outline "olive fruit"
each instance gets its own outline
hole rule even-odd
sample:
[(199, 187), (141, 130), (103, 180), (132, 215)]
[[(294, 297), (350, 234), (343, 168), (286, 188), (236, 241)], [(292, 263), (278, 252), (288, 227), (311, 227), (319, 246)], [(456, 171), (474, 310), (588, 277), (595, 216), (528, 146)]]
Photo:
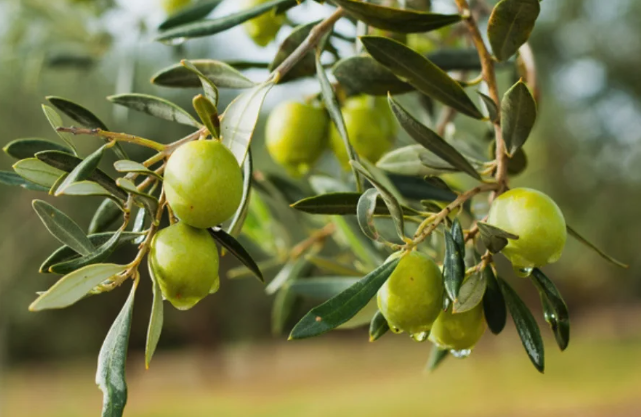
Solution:
[[(373, 163), (377, 161), (391, 148), (397, 129), (396, 122), (385, 97), (363, 96), (350, 97), (345, 101), (342, 111), (350, 143), (358, 155)], [(349, 158), (342, 139), (336, 127), (332, 125), (330, 129), (330, 147), (345, 170), (349, 168)]]
[[(243, 26), (246, 32), (256, 44), (262, 47), (268, 45), (271, 41), (275, 39), (276, 35), (285, 21), (285, 14), (275, 15), (273, 11), (269, 11), (245, 22)], [(240, 0), (240, 4), (241, 10), (250, 9), (272, 0)]]
[(377, 302), (380, 311), (386, 319), (391, 329), (395, 332), (405, 331), (415, 339), (421, 341), (425, 339), (433, 324), (442, 309), (444, 291), (441, 271), (431, 258), (419, 252), (413, 251), (403, 255), (391, 275), (379, 290), (377, 296)]
[(191, 4), (191, 0), (162, 0), (162, 7), (165, 12), (169, 15), (174, 14), (185, 7)]
[(489, 211), (487, 223), (513, 234), (518, 235), (519, 239), (508, 239), (508, 245), (501, 251), (511, 262), (516, 271), (529, 272), (533, 268), (557, 261), (561, 255), (567, 238), (566, 225), (562, 212), (553, 200), (545, 194), (536, 190), (525, 188), (516, 188), (504, 193), (494, 200)]
[(322, 108), (293, 101), (288, 101), (281, 104), (274, 109), (267, 120), (266, 129), (266, 144), (268, 152), (274, 160), (288, 170), (291, 176), (299, 176), (306, 173), (321, 154), (326, 145), (327, 132), (329, 121), (326, 111)]
[(182, 221), (159, 231), (154, 237), (151, 243), (148, 262), (151, 271), (161, 290), (164, 297), (176, 308), (180, 310), (186, 310), (191, 308), (208, 294), (216, 292), (220, 285), (218, 272), (219, 264), (217, 248), (214, 240), (206, 230), (192, 227)]
[(480, 303), (470, 310), (460, 313), (453, 314), (450, 309), (441, 312), (432, 327), (429, 339), (442, 349), (448, 349), (456, 351), (463, 351), (472, 349), (480, 339), (486, 330), (486, 324), (483, 309), (483, 304)]
[(164, 187), (168, 203), (180, 220), (194, 227), (205, 228), (216, 226), (231, 217), (237, 209), (240, 203), (242, 195), (242, 174), (236, 159), (229, 149), (220, 142), (215, 140), (199, 140), (180, 146), (170, 157), (164, 173)]

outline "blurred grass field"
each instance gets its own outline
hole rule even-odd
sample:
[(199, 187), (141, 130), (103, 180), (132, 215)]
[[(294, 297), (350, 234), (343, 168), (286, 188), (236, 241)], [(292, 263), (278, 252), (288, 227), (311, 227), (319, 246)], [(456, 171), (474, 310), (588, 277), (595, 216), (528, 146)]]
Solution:
[[(145, 371), (141, 352), (132, 353), (128, 361), (129, 401), (125, 417), (291, 417), (308, 417), (475, 416), (534, 416), (629, 417), (641, 415), (641, 330), (635, 330), (633, 323), (624, 331), (608, 326), (608, 319), (591, 326), (586, 319), (584, 326), (576, 326), (568, 352), (560, 353), (551, 338), (546, 338), (546, 373), (540, 376), (531, 366), (511, 325), (500, 338), (487, 334), (472, 356), (466, 360), (449, 359), (433, 374), (422, 372), (428, 355), (428, 344), (419, 344), (403, 337), (387, 336), (375, 343), (368, 343), (364, 332), (356, 331), (354, 336), (334, 335), (303, 342), (275, 342), (258, 345), (233, 345), (216, 352), (193, 351), (159, 352), (149, 371)], [(2, 398), (0, 413), (3, 417), (82, 417), (100, 414), (101, 394), (93, 383), (95, 364), (93, 360), (81, 360), (73, 363), (23, 366), (7, 373), (2, 380)]]

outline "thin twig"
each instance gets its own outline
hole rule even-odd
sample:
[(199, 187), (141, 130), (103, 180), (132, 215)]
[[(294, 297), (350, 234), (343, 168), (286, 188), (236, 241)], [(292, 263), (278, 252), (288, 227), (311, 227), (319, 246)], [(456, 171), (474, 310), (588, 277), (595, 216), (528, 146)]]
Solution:
[(97, 128), (90, 129), (74, 127), (58, 127), (56, 131), (70, 133), (74, 135), (86, 135), (102, 137), (112, 141), (132, 143), (150, 148), (161, 152), (165, 150), (166, 146), (155, 141), (128, 134), (122, 133), (112, 132)]

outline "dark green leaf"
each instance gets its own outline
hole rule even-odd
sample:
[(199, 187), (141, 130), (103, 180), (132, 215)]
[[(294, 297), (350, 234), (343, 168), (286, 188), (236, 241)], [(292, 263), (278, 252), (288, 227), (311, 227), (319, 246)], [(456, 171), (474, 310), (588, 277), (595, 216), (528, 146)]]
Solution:
[(313, 277), (311, 278), (301, 279), (293, 281), (289, 285), (290, 290), (297, 295), (307, 297), (325, 300), (327, 300), (337, 295), (346, 290), (360, 280), (360, 278), (348, 277)]
[(498, 120), (499, 118), (499, 112), (496, 104), (494, 100), (488, 96), (478, 91), (477, 92), (481, 98), (485, 105), (487, 109), (490, 121), (494, 122)]
[(112, 102), (138, 111), (146, 113), (152, 116), (187, 125), (197, 127), (201, 125), (187, 112), (176, 104), (164, 99), (150, 95), (133, 93), (109, 96), (107, 99)]
[(429, 199), (446, 202), (451, 202), (457, 197), (456, 194), (434, 187), (428, 184), (421, 178), (391, 174), (388, 176), (397, 189), (405, 198), (417, 200)]
[(357, 220), (361, 229), (366, 236), (373, 240), (379, 240), (380, 236), (376, 229), (374, 222), (374, 213), (376, 209), (377, 199), (379, 195), (379, 191), (375, 188), (370, 188), (363, 193), (358, 200), (357, 209)]
[(445, 349), (442, 349), (435, 345), (433, 345), (431, 350), (426, 369), (431, 372), (435, 370), (449, 354), (449, 350)]
[(390, 330), (388, 322), (380, 311), (377, 311), (371, 321), (369, 331), (369, 339), (371, 343), (377, 340)]
[(497, 227), (484, 222), (477, 222), (482, 242), (491, 253), (499, 253), (508, 243), (508, 239), (518, 240), (519, 236), (513, 234), (505, 231)]
[(24, 188), (29, 190), (40, 191), (48, 191), (49, 188), (36, 184), (25, 179), (19, 175), (13, 172), (4, 171), (0, 171), (0, 183), (5, 185), (12, 186), (20, 186)]
[(465, 277), (464, 253), (454, 239), (451, 232), (448, 230), (444, 230), (445, 244), (445, 256), (443, 266), (443, 271), (444, 285), (449, 298), (453, 301), (457, 300), (461, 286)]
[(29, 311), (39, 311), (47, 309), (57, 309), (66, 307), (73, 304), (86, 296), (93, 288), (119, 274), (123, 273), (128, 267), (127, 265), (105, 264), (97, 264), (87, 266), (62, 277), (48, 290), (39, 296), (29, 307)]
[(594, 251), (598, 254), (604, 259), (608, 261), (613, 264), (623, 268), (628, 268), (628, 265), (619, 261), (608, 255), (585, 238), (581, 235), (578, 232), (568, 225), (566, 228), (569, 235), (573, 237), (586, 246)]
[[(306, 198), (291, 205), (291, 207), (304, 212), (314, 214), (341, 215), (353, 215), (357, 214), (357, 208), (358, 202), (361, 197), (361, 193), (351, 192), (338, 192), (336, 193), (330, 193)], [(389, 215), (389, 210), (383, 201), (377, 200), (376, 210), (374, 214), (381, 215)], [(408, 207), (402, 207), (404, 214), (412, 215), (417, 212)]]
[(78, 225), (70, 218), (65, 214), (48, 203), (41, 200), (34, 200), (32, 203), (34, 209), (45, 226), (52, 235), (62, 243), (69, 246), (82, 255), (88, 255), (94, 252), (95, 248), (89, 239)]
[(454, 241), (456, 243), (457, 247), (464, 257), (465, 253), (465, 242), (463, 230), (460, 222), (457, 217), (453, 222), (450, 230)]
[[(188, 61), (219, 88), (233, 88), (238, 89), (255, 87), (255, 83), (250, 80), (241, 73), (226, 63), (214, 60), (204, 59)], [(187, 88), (197, 88), (202, 86), (201, 81), (198, 75), (188, 68), (181, 64), (176, 64), (160, 71), (152, 77), (151, 82), (154, 84), (166, 87)]]
[(349, 0), (333, 0), (337, 5), (342, 7), (351, 16), (366, 23), (366, 24), (380, 29), (403, 33), (421, 33), (430, 31), (459, 22), (461, 19), (461, 15), (445, 15), (411, 10), (386, 7), (364, 2)]
[[(145, 221), (147, 217), (147, 211), (143, 208), (139, 208), (134, 221), (134, 224), (132, 228), (132, 232), (142, 232), (145, 226)], [(134, 244), (138, 244), (142, 243), (145, 239), (146, 235), (142, 233), (139, 237), (134, 240)]]
[(465, 49), (452, 48), (454, 49), (440, 49), (427, 55), (428, 59), (444, 71), (465, 70), (481, 70), (481, 65), (477, 51), (473, 48)]
[(243, 192), (241, 198), (241, 202), (227, 229), (228, 233), (232, 236), (239, 236), (249, 209), (251, 191), (252, 187), (252, 183), (253, 161), (251, 149), (249, 149), (243, 167)]
[(542, 302), (545, 320), (550, 326), (555, 336), (556, 341), (561, 351), (565, 350), (569, 344), (570, 334), (570, 325), (568, 309), (563, 297), (554, 284), (540, 269), (536, 268), (532, 272), (531, 279), (537, 288)]
[(465, 312), (471, 310), (482, 302), (486, 289), (487, 282), (482, 272), (475, 272), (464, 280), (459, 291), (458, 297), (454, 302), (452, 311), (456, 314)]
[(415, 141), (441, 158), (453, 166), (460, 169), (469, 175), (476, 179), (481, 179), (480, 175), (465, 157), (436, 133), (421, 123), (411, 115), (395, 100), (389, 95), (389, 100), (390, 106), (396, 118), (404, 129)]
[(538, 325), (528, 308), (518, 295), (507, 282), (499, 277), (498, 280), (500, 288), (513, 319), (518, 333), (521, 339), (523, 345), (531, 361), (538, 371), (544, 373), (544, 348)]
[(19, 161), (13, 165), (13, 168), (18, 175), (24, 179), (30, 182), (49, 189), (58, 182), (58, 179), (66, 173), (35, 158), (28, 158)]
[[(44, 151), (36, 154), (36, 158), (53, 167), (65, 172), (71, 172), (76, 166), (82, 162), (82, 159), (66, 153), (57, 151)], [(101, 170), (97, 168), (88, 178), (88, 180), (93, 181), (99, 184), (112, 194), (122, 200), (127, 199), (127, 194), (122, 191), (117, 185), (114, 180)]]
[(280, 6), (292, 6), (297, 4), (297, 0), (272, 0), (258, 5), (252, 8), (243, 10), (233, 14), (221, 17), (217, 19), (203, 20), (178, 26), (166, 31), (161, 32), (156, 41), (169, 41), (173, 39), (193, 38), (213, 35), (234, 27), (246, 21), (267, 13)]
[(208, 230), (216, 241), (225, 248), (237, 259), (242, 263), (262, 282), (264, 282), (264, 278), (256, 263), (244, 248), (235, 238), (228, 234), (223, 230), (217, 227), (215, 227)]
[(424, 179), (427, 183), (436, 188), (437, 188), (451, 192), (453, 192), (449, 185), (442, 179), (440, 177), (436, 176), (428, 176), (424, 177)]
[(499, 61), (504, 61), (508, 59), (517, 52), (520, 47), (528, 40), (540, 11), (540, 7), (539, 0), (502, 0), (495, 6), (489, 19), (487, 31), (489, 41), (495, 56)]
[(104, 154), (105, 146), (102, 146), (83, 160), (70, 172), (62, 183), (56, 188), (55, 195), (59, 196), (65, 193), (65, 188), (74, 183), (87, 180), (97, 168)]
[(159, 30), (167, 30), (171, 28), (193, 22), (204, 18), (216, 8), (223, 0), (206, 0), (204, 1), (200, 1), (182, 8), (176, 13), (171, 15), (162, 23), (158, 27)]
[(483, 116), (460, 85), (441, 69), (425, 57), (399, 42), (385, 37), (365, 36), (360, 39), (372, 57), (389, 69), (398, 77), (426, 95), (464, 114), (477, 119), (482, 119)]
[[(319, 22), (315, 21), (297, 27), (292, 31), (279, 47), (279, 50), (267, 69), (271, 72), (275, 70), (308, 36), (313, 27)], [(278, 81), (282, 83), (299, 78), (313, 75), (316, 71), (314, 53), (310, 51), (283, 77)]]
[(388, 69), (369, 56), (354, 56), (340, 60), (333, 67), (333, 74), (341, 85), (346, 91), (348, 95), (364, 94), (373, 95), (387, 95), (389, 92), (393, 94), (400, 94), (415, 90), (413, 86), (402, 81), (397, 77)]
[(483, 297), (483, 305), (485, 318), (492, 333), (497, 334), (501, 333), (506, 324), (507, 316), (506, 304), (502, 293), (500, 289), (496, 278), (491, 268), (487, 266), (483, 271), (484, 278), (487, 284), (485, 293)]
[(104, 231), (116, 220), (122, 215), (122, 211), (116, 203), (110, 199), (105, 199), (97, 209), (92, 219), (88, 230), (89, 234), (96, 234)]
[(220, 132), (220, 122), (217, 109), (215, 105), (210, 100), (204, 96), (199, 94), (192, 99), (193, 106), (202, 122), (207, 128), (213, 138), (218, 139)]
[(101, 263), (107, 260), (111, 255), (119, 243), (121, 233), (123, 229), (119, 229), (110, 239), (99, 247), (91, 254), (77, 258), (52, 265), (49, 269), (50, 272), (57, 274), (67, 274), (84, 267), (90, 265)]
[(149, 272), (152, 282), (153, 299), (147, 335), (145, 350), (145, 367), (148, 369), (160, 338), (164, 319), (163, 296), (159, 285), (151, 267), (148, 267)]
[(397, 266), (399, 259), (395, 259), (380, 266), (376, 269), (343, 292), (308, 312), (293, 329), (290, 335), (290, 339), (301, 339), (316, 336), (327, 332), (346, 322), (357, 314), (362, 308), (366, 306)]
[(98, 365), (96, 377), (96, 383), (103, 393), (103, 402), (102, 417), (122, 417), (127, 400), (127, 387), (125, 374), (126, 370), (126, 359), (133, 312), (135, 292), (139, 281), (135, 281), (128, 298), (119, 314), (113, 323), (102, 345), (98, 358)]
[(521, 79), (506, 92), (501, 103), (501, 125), (502, 135), (507, 147), (507, 151), (513, 155), (526, 141), (535, 123), (537, 112), (535, 100), (524, 82)]
[(62, 120), (57, 112), (52, 108), (45, 105), (41, 105), (47, 119), (54, 130), (58, 135), (68, 146), (72, 150), (75, 155), (79, 155), (73, 143), (73, 136), (71, 133), (63, 132), (57, 130), (58, 128), (63, 126)]
[(72, 153), (72, 150), (65, 146), (49, 140), (37, 138), (26, 138), (24, 139), (19, 139), (9, 142), (3, 149), (3, 151), (13, 158), (20, 159), (33, 158), (36, 153), (48, 150), (55, 150), (63, 152)]

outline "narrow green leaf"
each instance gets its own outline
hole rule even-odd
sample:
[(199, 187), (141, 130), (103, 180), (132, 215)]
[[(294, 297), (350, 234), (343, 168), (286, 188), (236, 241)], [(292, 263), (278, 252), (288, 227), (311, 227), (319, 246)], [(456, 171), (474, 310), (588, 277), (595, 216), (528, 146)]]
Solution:
[(91, 254), (74, 259), (55, 264), (50, 267), (49, 271), (56, 274), (68, 274), (74, 271), (89, 265), (98, 264), (106, 261), (113, 252), (119, 243), (122, 230), (120, 229), (115, 233), (114, 233), (110, 239), (100, 246)]
[(220, 228), (216, 227), (208, 229), (213, 238), (222, 246), (226, 249), (237, 259), (244, 265), (262, 282), (264, 282), (264, 278), (257, 264), (241, 244), (233, 237)]
[[(293, 30), (281, 44), (273, 60), (267, 69), (271, 72), (273, 71), (295, 51), (298, 46), (304, 42), (313, 28), (319, 21), (312, 22), (298, 26)], [(282, 78), (278, 81), (281, 83), (293, 80), (299, 78), (313, 75), (316, 71), (316, 67), (314, 53), (310, 51)]]
[(531, 361), (538, 371), (544, 373), (544, 348), (538, 325), (528, 308), (518, 295), (507, 282), (499, 277), (498, 280), (500, 288), (513, 319), (518, 333), (521, 339), (523, 345)]
[[(145, 221), (147, 217), (147, 211), (143, 208), (139, 208), (134, 220), (134, 224), (132, 228), (132, 232), (142, 232), (145, 226)], [(144, 232), (139, 237), (134, 240), (134, 244), (139, 244), (143, 242), (146, 236)]]
[(442, 363), (444, 359), (448, 357), (449, 352), (450, 351), (446, 349), (442, 349), (435, 345), (433, 345), (430, 354), (426, 367), (427, 371), (432, 372)]
[(97, 168), (104, 154), (105, 146), (102, 146), (90, 155), (87, 157), (70, 172), (65, 179), (57, 188), (55, 194), (57, 196), (64, 194), (65, 188), (74, 183), (81, 181), (87, 180)]
[(62, 120), (57, 112), (52, 108), (45, 105), (41, 105), (47, 119), (54, 130), (63, 141), (67, 144), (69, 148), (73, 151), (74, 155), (78, 155), (77, 149), (73, 143), (73, 134), (65, 132), (61, 132), (56, 129), (63, 126)]
[(143, 205), (149, 212), (150, 216), (154, 217), (158, 209), (159, 202), (157, 198), (152, 195), (139, 190), (134, 183), (130, 180), (123, 178), (118, 178), (116, 182), (118, 186), (127, 192), (134, 196), (134, 200)]
[(127, 387), (125, 373), (126, 359), (133, 312), (135, 292), (139, 281), (135, 281), (128, 298), (119, 314), (113, 323), (102, 345), (98, 358), (98, 364), (96, 376), (96, 383), (103, 393), (103, 402), (102, 417), (122, 417), (127, 400)]
[(388, 174), (389, 178), (399, 192), (407, 199), (419, 200), (428, 199), (445, 202), (452, 202), (457, 197), (456, 194), (434, 187), (427, 183), (421, 178), (392, 174)]
[(19, 186), (26, 189), (30, 190), (39, 191), (47, 191), (50, 189), (42, 186), (27, 180), (22, 177), (16, 173), (7, 171), (0, 171), (0, 184), (11, 186)]
[(514, 154), (517, 150), (521, 148), (528, 138), (534, 125), (537, 114), (536, 103), (528, 88), (521, 79), (506, 92), (501, 103), (501, 127), (503, 139), (504, 139), (509, 153)]
[(444, 180), (437, 176), (428, 175), (423, 178), (426, 182), (435, 188), (454, 193), (450, 187)]
[(290, 291), (297, 295), (307, 297), (325, 300), (327, 300), (339, 294), (358, 282), (361, 278), (337, 276), (318, 277), (314, 277), (296, 280), (289, 284)]
[(436, 133), (421, 123), (411, 115), (393, 98), (388, 96), (390, 106), (396, 118), (407, 133), (418, 143), (448, 163), (466, 173), (476, 179), (481, 179), (480, 175), (465, 157)]
[(322, 304), (314, 308), (303, 317), (291, 332), (290, 339), (301, 339), (316, 336), (327, 332), (346, 322), (357, 314), (375, 295), (378, 290), (392, 273), (400, 259), (395, 259), (380, 266), (376, 269), (343, 292)]
[(221, 133), (222, 143), (226, 145), (232, 152), (235, 156), (239, 164), (242, 165), (247, 154), (264, 99), (274, 84), (270, 82), (256, 86), (256, 87), (242, 94), (230, 103), (222, 117), (221, 126)]
[(478, 221), (477, 223), (483, 243), (491, 253), (499, 253), (508, 243), (508, 239), (518, 240), (519, 236), (508, 232), (487, 223)]
[(90, 181), (80, 181), (71, 184), (65, 187), (64, 191), (59, 193), (68, 196), (101, 196), (106, 197), (112, 199), (119, 207), (123, 207), (119, 200), (115, 199), (106, 189), (97, 183)]
[(205, 1), (200, 1), (182, 8), (176, 13), (171, 15), (162, 23), (158, 27), (159, 30), (167, 30), (171, 28), (193, 22), (204, 18), (214, 10), (223, 0), (207, 0)]
[(18, 139), (10, 142), (2, 149), (5, 153), (14, 158), (20, 160), (34, 157), (36, 153), (48, 150), (55, 150), (63, 152), (72, 153), (72, 150), (65, 146), (46, 139), (34, 138), (26, 138), (24, 139)]
[(381, 29), (401, 33), (421, 33), (430, 31), (459, 22), (461, 19), (461, 15), (447, 15), (381, 6), (375, 4), (351, 0), (334, 0), (334, 3), (341, 7), (351, 16), (366, 23), (368, 25)]
[(500, 61), (504, 61), (508, 59), (517, 52), (520, 47), (527, 41), (534, 27), (535, 22), (540, 12), (540, 7), (539, 0), (502, 0), (495, 6), (489, 19), (487, 33), (492, 50), (496, 58)]
[(370, 55), (380, 63), (389, 69), (398, 77), (426, 95), (464, 114), (477, 119), (482, 119), (483, 116), (460, 85), (441, 69), (425, 57), (399, 42), (389, 38), (373, 36), (365, 36), (360, 38)]
[(29, 307), (29, 311), (39, 311), (47, 309), (54, 309), (63, 308), (71, 305), (78, 301), (87, 295), (90, 290), (113, 277), (124, 272), (128, 268), (126, 265), (106, 264), (96, 264), (87, 266), (64, 276), (48, 290), (37, 298)]
[(54, 167), (50, 166), (36, 158), (28, 158), (19, 161), (13, 165), (13, 168), (18, 175), (28, 181), (49, 189), (57, 182), (59, 178), (66, 173)]
[[(353, 215), (357, 214), (357, 206), (362, 194), (354, 192), (336, 192), (309, 197), (298, 201), (291, 205), (291, 207), (304, 212), (314, 214), (339, 215)], [(389, 215), (390, 211), (383, 201), (377, 200), (376, 209), (374, 214), (381, 215)], [(410, 215), (418, 214), (416, 211), (408, 207), (402, 206), (403, 214)]]
[(452, 235), (453, 239), (456, 244), (458, 249), (462, 254), (465, 260), (465, 242), (463, 230), (462, 226), (458, 218), (455, 218), (452, 224), (450, 231)]
[(452, 310), (454, 314), (462, 313), (472, 309), (482, 302), (486, 289), (487, 282), (482, 272), (475, 272), (464, 280), (459, 291), (458, 298), (454, 301)]
[(240, 234), (242, 228), (249, 210), (252, 185), (253, 161), (251, 149), (248, 149), (248, 153), (243, 166), (243, 191), (240, 204), (227, 229), (229, 235), (236, 237)]
[(570, 323), (568, 309), (566, 304), (560, 292), (551, 280), (539, 269), (536, 268), (532, 271), (531, 278), (539, 293), (543, 307), (544, 317), (546, 321), (550, 326), (555, 336), (556, 341), (561, 351), (565, 350), (569, 344), (570, 336)]
[(219, 103), (219, 92), (217, 86), (189, 60), (182, 60), (181, 65), (197, 75), (201, 83), (206, 98), (209, 99), (216, 109), (217, 109)]
[[(223, 62), (214, 60), (204, 59), (197, 60), (189, 60), (189, 62), (214, 84), (219, 88), (228, 88), (241, 89), (254, 87), (255, 83), (231, 66)], [(152, 77), (151, 82), (154, 84), (166, 87), (183, 88), (200, 88), (202, 84), (199, 75), (180, 63), (161, 70)]]
[(376, 229), (374, 222), (374, 213), (376, 209), (377, 199), (379, 195), (379, 191), (375, 188), (370, 188), (363, 193), (358, 200), (357, 209), (357, 220), (361, 229), (366, 236), (373, 240), (379, 240), (380, 236)]
[(104, 231), (116, 220), (122, 215), (122, 211), (116, 203), (110, 199), (105, 199), (97, 209), (90, 223), (88, 230), (89, 234), (96, 234)]
[(82, 255), (89, 255), (96, 249), (89, 239), (78, 225), (74, 221), (61, 211), (44, 201), (35, 199), (32, 203), (34, 210), (50, 233), (62, 243), (69, 246)]
[(369, 329), (369, 341), (373, 342), (377, 340), (390, 330), (388, 322), (380, 311), (377, 311), (371, 321)]
[[(456, 172), (457, 170), (438, 157), (421, 145), (416, 144), (402, 147), (387, 153), (375, 164), (380, 169), (387, 172), (404, 176), (423, 177), (430, 175), (439, 175), (445, 173)], [(423, 162), (428, 161), (428, 163)]]
[(280, 336), (284, 331), (285, 327), (292, 317), (298, 303), (298, 296), (289, 290), (289, 284), (285, 284), (277, 293), (272, 306), (271, 319), (272, 334), (275, 336)]
[(485, 293), (483, 297), (483, 304), (485, 319), (492, 333), (498, 335), (502, 331), (505, 326), (507, 318), (507, 314), (506, 303), (496, 278), (491, 268), (487, 267), (483, 271), (484, 278), (487, 284)]
[(266, 294), (270, 295), (274, 294), (286, 285), (300, 277), (302, 272), (307, 265), (307, 261), (304, 256), (300, 256), (297, 258), (288, 260), (281, 269), (265, 288)]
[(483, 102), (488, 112), (489, 117), (490, 121), (495, 122), (499, 119), (499, 112), (496, 104), (494, 100), (488, 96), (478, 91), (477, 91)]
[(370, 56), (361, 55), (346, 58), (339, 61), (333, 66), (332, 71), (337, 80), (346, 91), (348, 95), (362, 94), (375, 95), (399, 94), (413, 91), (414, 87), (402, 81), (392, 72), (384, 66), (380, 64)]
[(155, 40), (160, 41), (169, 41), (173, 39), (192, 38), (208, 36), (216, 34), (236, 26), (244, 22), (269, 12), (278, 7), (285, 6), (292, 6), (297, 4), (297, 0), (272, 0), (258, 5), (252, 8), (239, 11), (239, 12), (216, 19), (203, 20), (178, 26), (166, 31), (161, 32)]
[(623, 263), (608, 255), (589, 241), (570, 226), (566, 224), (566, 227), (568, 234), (578, 240), (578, 241), (594, 251), (602, 257), (602, 258), (615, 265), (624, 268), (629, 268), (629, 265)]
[(135, 173), (154, 177), (162, 180), (162, 177), (160, 175), (146, 167), (142, 164), (138, 162), (130, 160), (119, 160), (114, 163), (114, 168), (119, 172), (127, 173), (131, 172)]
[(108, 96), (107, 99), (112, 102), (150, 115), (159, 118), (195, 127), (200, 127), (199, 123), (186, 111), (177, 105), (167, 100), (150, 95), (133, 93)]
[(220, 134), (220, 123), (216, 106), (207, 98), (204, 96), (199, 94), (192, 99), (193, 106), (202, 122), (207, 128), (213, 138), (218, 139)]
[(444, 230), (445, 244), (445, 256), (443, 266), (443, 271), (444, 285), (449, 298), (453, 301), (457, 300), (461, 286), (465, 277), (464, 253), (454, 239), (451, 232), (448, 230)]
[(156, 278), (151, 267), (149, 267), (149, 272), (152, 282), (153, 299), (148, 328), (145, 349), (145, 367), (148, 369), (161, 335), (164, 318), (164, 310), (162, 293)]

